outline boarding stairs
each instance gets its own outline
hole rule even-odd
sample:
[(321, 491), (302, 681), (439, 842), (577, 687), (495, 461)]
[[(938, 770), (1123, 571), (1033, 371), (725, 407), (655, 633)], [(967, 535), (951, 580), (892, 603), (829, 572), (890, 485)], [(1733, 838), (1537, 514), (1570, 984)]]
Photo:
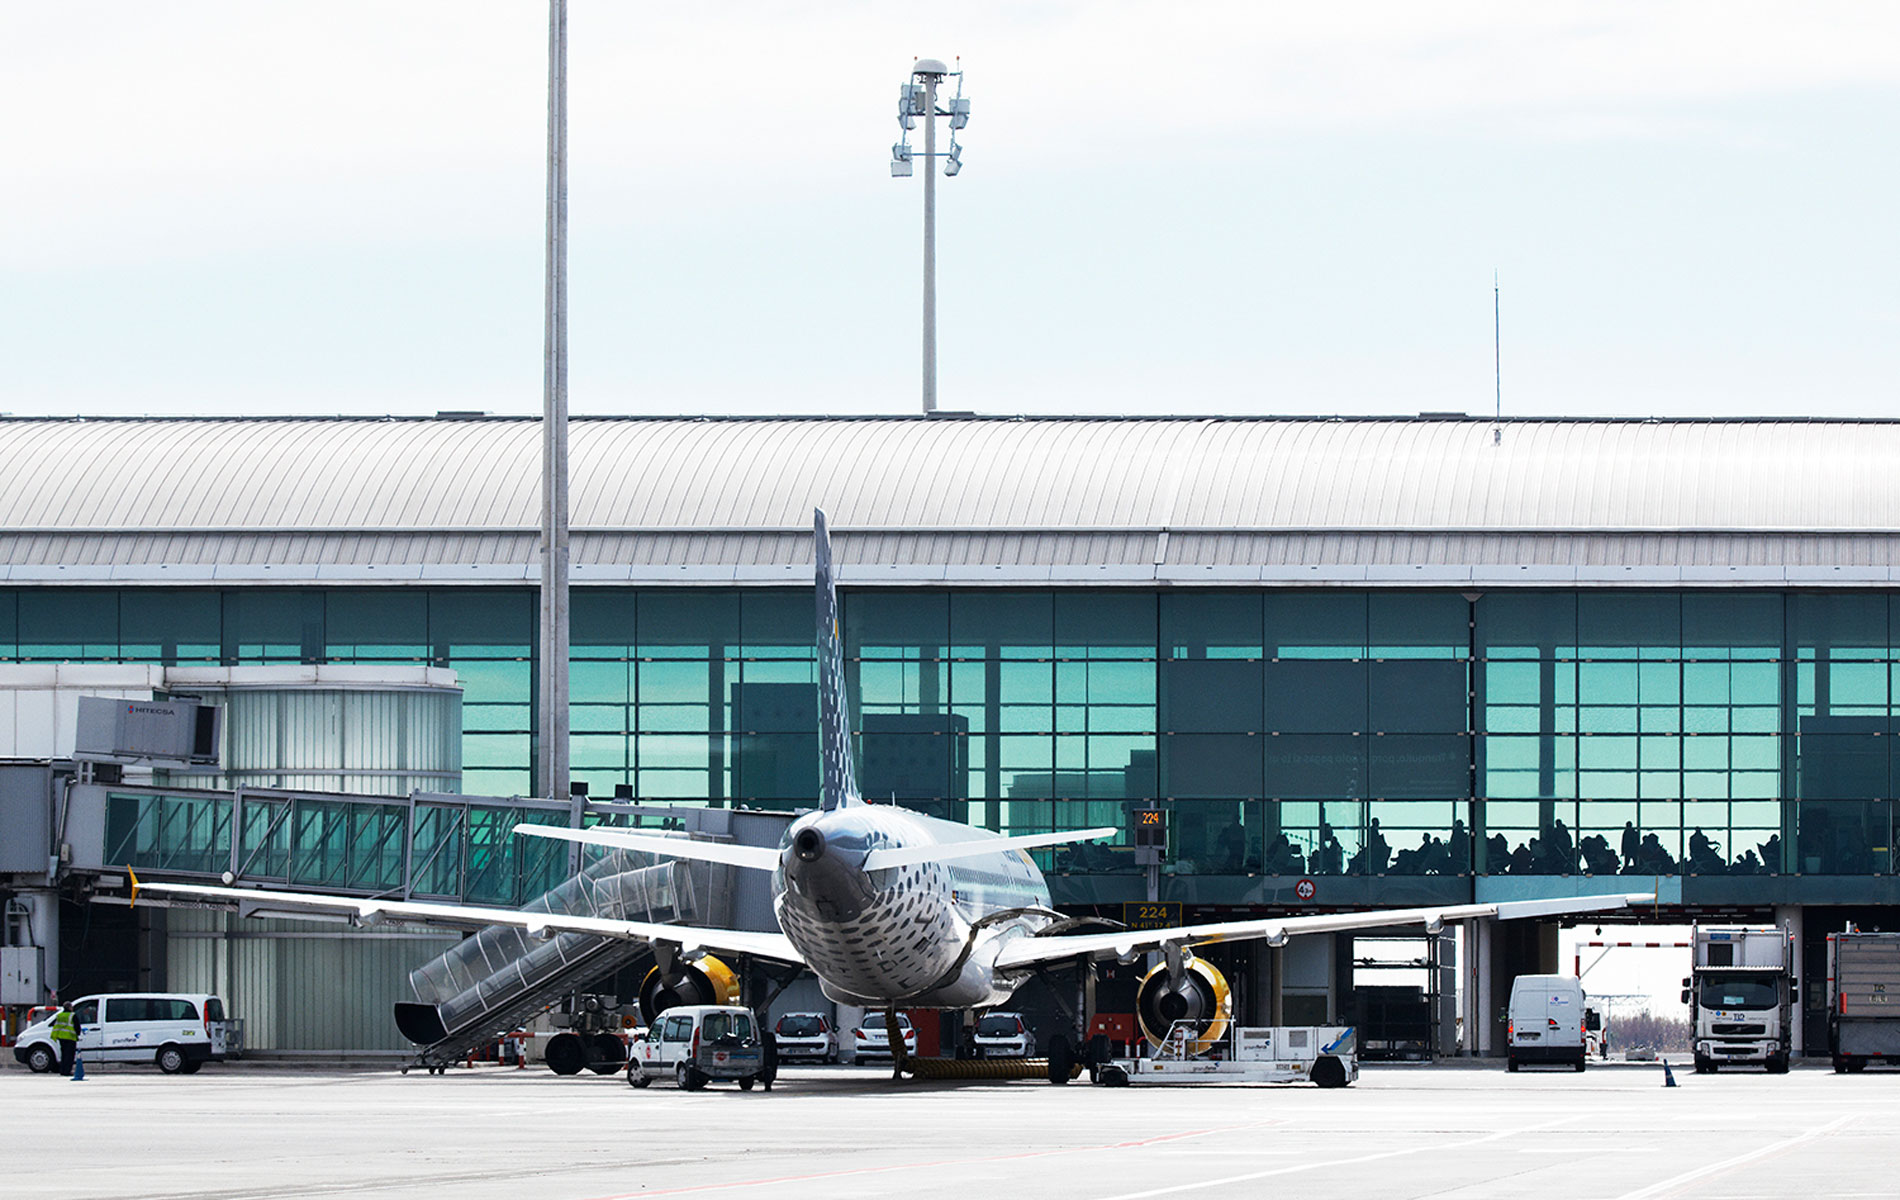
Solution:
[[(418, 1048), (409, 1066), (437, 1073), (518, 1028), (569, 995), (628, 965), (648, 950), (646, 942), (579, 933), (559, 933), (543, 938), (513, 926), (492, 926), (479, 931), (410, 974), (411, 999), (394, 1005), (397, 1028)], [(714, 923), (713, 898), (724, 893), (720, 878), (732, 869), (716, 864), (678, 860), (655, 862), (648, 854), (612, 850), (580, 873), (523, 907), (527, 911), (661, 923)]]

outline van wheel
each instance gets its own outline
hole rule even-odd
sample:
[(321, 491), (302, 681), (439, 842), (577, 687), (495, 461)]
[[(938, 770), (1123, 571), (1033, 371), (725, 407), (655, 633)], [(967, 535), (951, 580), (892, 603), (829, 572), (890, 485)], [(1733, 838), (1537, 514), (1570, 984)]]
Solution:
[(1581, 1057), (1574, 1063), (1574, 1070), (1579, 1073), (1585, 1072), (1587, 1065), (1587, 1057)]
[(36, 1045), (27, 1052), (27, 1065), (33, 1073), (47, 1073), (57, 1068), (58, 1056), (46, 1045)]
[(737, 1081), (739, 1088), (743, 1091), (748, 1091), (752, 1090), (756, 1081), (754, 1077), (744, 1077)]
[(157, 1065), (162, 1072), (168, 1074), (178, 1074), (184, 1071), (187, 1060), (179, 1046), (167, 1045), (158, 1049), (155, 1060)]
[(697, 1091), (703, 1089), (707, 1082), (707, 1077), (696, 1069), (685, 1063), (680, 1063), (676, 1070), (676, 1077), (679, 1088), (684, 1091)]
[(653, 1080), (640, 1069), (639, 1063), (629, 1063), (626, 1073), (628, 1083), (635, 1088), (647, 1088)]
[(1514, 1055), (1507, 1058), (1507, 1071), (1511, 1073), (1516, 1073), (1519, 1069), (1519, 1064)]
[(198, 1073), (203, 1066), (204, 1060), (193, 1059), (188, 1061), (182, 1069), (182, 1074), (192, 1075)]
[(1832, 1065), (1834, 1073), (1839, 1074), (1845, 1074), (1847, 1071), (1847, 1063), (1843, 1057), (1837, 1055), (1832, 1058)]

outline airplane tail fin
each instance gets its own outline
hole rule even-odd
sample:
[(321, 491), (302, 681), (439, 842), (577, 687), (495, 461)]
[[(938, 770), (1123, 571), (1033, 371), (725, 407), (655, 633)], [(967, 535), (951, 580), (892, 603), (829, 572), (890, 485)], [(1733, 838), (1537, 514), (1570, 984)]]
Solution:
[(816, 630), (820, 698), (821, 808), (826, 811), (862, 803), (855, 778), (846, 698), (841, 616), (834, 585), (831, 548), (824, 511), (814, 509)]

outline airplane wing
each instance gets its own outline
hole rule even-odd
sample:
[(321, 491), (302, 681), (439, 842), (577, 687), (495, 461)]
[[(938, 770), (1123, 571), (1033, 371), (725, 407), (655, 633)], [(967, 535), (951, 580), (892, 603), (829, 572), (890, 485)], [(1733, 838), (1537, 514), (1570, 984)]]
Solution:
[(1504, 920), (1612, 910), (1656, 900), (1654, 892), (1528, 901), (1286, 917), (1106, 933), (1016, 938), (1003, 946), (994, 965), (1000, 971), (1082, 956), (1127, 958), (1138, 953), (1171, 945), (1191, 946), (1233, 941), (1263, 939), (1277, 943), (1292, 935), (1400, 925), (1420, 925), (1435, 933), (1445, 922), (1492, 916)]
[(469, 930), (493, 926), (513, 926), (536, 936), (575, 933), (678, 945), (684, 953), (707, 951), (751, 955), (803, 966), (804, 960), (783, 933), (731, 930), (496, 908), (195, 885), (140, 882), (134, 877), (132, 902), (142, 894), (233, 905), (241, 915), (341, 920), (360, 926), (388, 922), (422, 924)]
[(869, 871), (970, 857), (1112, 836), (1118, 831), (1116, 827), (1100, 827), (1081, 831), (1049, 833), (874, 849), (868, 852), (862, 869)]
[(514, 833), (626, 850), (632, 850), (683, 858), (726, 864), (743, 868), (768, 871), (775, 870), (779, 863), (779, 851), (771, 848), (662, 836), (603, 826), (580, 829), (536, 824), (518, 824), (513, 827)]

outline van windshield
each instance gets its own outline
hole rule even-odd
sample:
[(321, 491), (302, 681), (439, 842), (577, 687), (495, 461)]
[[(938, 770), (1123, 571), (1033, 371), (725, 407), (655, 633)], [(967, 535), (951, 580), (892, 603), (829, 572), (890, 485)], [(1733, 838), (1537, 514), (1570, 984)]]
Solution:
[(1717, 976), (1705, 978), (1701, 983), (1700, 1006), (1712, 1009), (1762, 1010), (1776, 1007), (1780, 998), (1777, 977)]

